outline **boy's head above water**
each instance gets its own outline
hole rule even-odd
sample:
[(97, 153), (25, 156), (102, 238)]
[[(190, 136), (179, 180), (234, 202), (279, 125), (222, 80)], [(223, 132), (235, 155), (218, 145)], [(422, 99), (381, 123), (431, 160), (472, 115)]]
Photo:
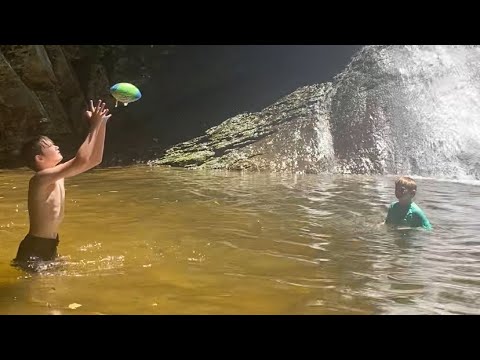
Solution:
[(413, 199), (416, 194), (417, 186), (415, 182), (411, 177), (403, 176), (395, 181), (395, 195), (399, 201), (400, 205), (407, 205), (412, 202)]
[(27, 166), (34, 171), (38, 171), (56, 166), (62, 161), (63, 157), (59, 150), (59, 147), (55, 145), (53, 141), (48, 136), (39, 135), (29, 140), (23, 145), (21, 155)]

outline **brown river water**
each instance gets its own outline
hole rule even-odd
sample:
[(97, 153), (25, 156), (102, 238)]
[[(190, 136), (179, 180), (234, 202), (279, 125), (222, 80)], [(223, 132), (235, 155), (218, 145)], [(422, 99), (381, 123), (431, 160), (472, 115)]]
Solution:
[(208, 171), (133, 166), (121, 168), (95, 169), (66, 181), (66, 213), (60, 232), (59, 252), (61, 263), (38, 274), (26, 273), (10, 265), (20, 242), (28, 231), (27, 184), (32, 172), (25, 169), (0, 171), (0, 314), (480, 314), (480, 223), (480, 182), (459, 182), (417, 178), (418, 192), (415, 202), (425, 211), (435, 229), (431, 232), (415, 229), (388, 229), (382, 224), (389, 204), (394, 200), (394, 176), (294, 175)]

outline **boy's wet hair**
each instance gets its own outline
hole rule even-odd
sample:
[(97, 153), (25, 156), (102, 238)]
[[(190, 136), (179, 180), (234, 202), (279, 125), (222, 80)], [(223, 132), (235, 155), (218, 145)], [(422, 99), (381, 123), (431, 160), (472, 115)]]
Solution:
[(407, 176), (403, 176), (401, 177), (395, 181), (395, 190), (399, 190), (406, 189), (402, 192), (408, 191), (414, 194), (416, 193), (417, 187), (415, 180)]
[(36, 167), (35, 156), (41, 154), (44, 147), (48, 146), (48, 144), (53, 142), (49, 137), (42, 135), (37, 135), (24, 143), (21, 150), (21, 156), (26, 165), (31, 169), (35, 171), (37, 170)]

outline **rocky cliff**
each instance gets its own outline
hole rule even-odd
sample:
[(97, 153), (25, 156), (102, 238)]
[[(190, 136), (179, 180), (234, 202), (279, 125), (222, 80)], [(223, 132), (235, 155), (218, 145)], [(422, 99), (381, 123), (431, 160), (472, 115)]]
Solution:
[[(49, 136), (61, 145), (64, 153), (68, 156), (75, 150), (83, 139), (87, 128), (83, 115), (89, 99), (103, 98), (112, 109), (114, 102), (108, 91), (111, 85), (118, 81), (132, 82), (140, 86), (148, 79), (149, 64), (155, 60), (150, 46), (106, 46), (94, 45), (90, 46), (66, 45), (0, 45), (0, 81), (3, 85), (0, 89), (0, 166), (15, 166), (20, 163), (17, 155), (22, 143), (30, 136), (42, 133)], [(157, 46), (155, 54), (159, 56), (168, 54), (169, 46)], [(126, 114), (118, 114), (120, 118)]]
[(455, 178), (480, 178), (480, 48), (476, 46), (453, 46), (368, 46), (362, 49), (342, 72), (336, 76), (333, 82), (303, 87), (259, 112), (239, 114), (206, 131), (204, 135), (171, 147), (161, 158), (150, 161), (149, 165), (168, 165), (198, 168), (237, 169), (268, 171), (320, 172), (371, 174), (409, 174)]

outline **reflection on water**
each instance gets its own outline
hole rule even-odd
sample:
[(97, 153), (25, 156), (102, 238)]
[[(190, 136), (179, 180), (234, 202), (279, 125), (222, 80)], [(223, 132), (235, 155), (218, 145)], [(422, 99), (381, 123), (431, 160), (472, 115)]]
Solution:
[(393, 199), (393, 177), (289, 175), (225, 172), (208, 172), (138, 166), (127, 168), (97, 169), (66, 181), (66, 216), (61, 228), (59, 253), (63, 256), (55, 268), (33, 276), (11, 267), (10, 262), (28, 228), (26, 196), (29, 171), (0, 171), (0, 314), (404, 314), (480, 314), (480, 226), (476, 218), (480, 210), (480, 188), (478, 184), (418, 179), (419, 190), (416, 201), (424, 210), (434, 226), (433, 232), (412, 229), (388, 230), (382, 224), (389, 204)]

